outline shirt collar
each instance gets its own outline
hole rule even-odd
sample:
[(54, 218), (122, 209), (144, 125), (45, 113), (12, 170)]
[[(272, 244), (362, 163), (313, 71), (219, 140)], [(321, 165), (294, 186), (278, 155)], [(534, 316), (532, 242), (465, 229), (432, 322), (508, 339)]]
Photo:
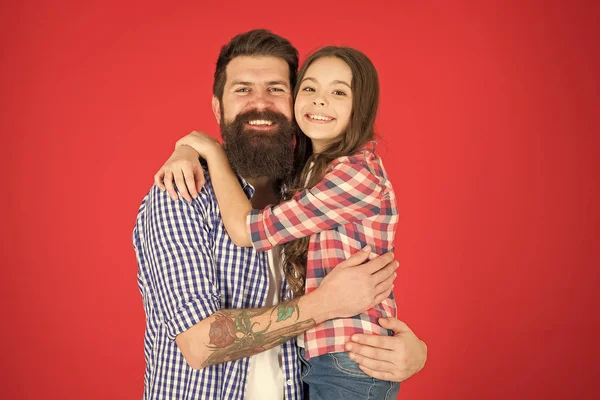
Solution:
[(239, 181), (246, 196), (250, 199), (252, 198), (255, 192), (255, 188), (241, 176), (237, 175)]
[(366, 143), (358, 150), (361, 152), (366, 151), (371, 152), (375, 152), (376, 146), (377, 144), (375, 140), (373, 140)]

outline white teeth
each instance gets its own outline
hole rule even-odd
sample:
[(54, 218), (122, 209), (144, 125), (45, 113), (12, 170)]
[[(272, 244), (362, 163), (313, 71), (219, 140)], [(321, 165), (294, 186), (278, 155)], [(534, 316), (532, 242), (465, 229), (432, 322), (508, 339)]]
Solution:
[(250, 123), (248, 124), (253, 125), (268, 125), (268, 126), (272, 125), (273, 122), (272, 121), (264, 120), (253, 120), (248, 122)]
[(319, 115), (311, 114), (309, 114), (309, 117), (312, 119), (318, 120), (329, 121), (333, 120), (333, 118), (331, 118)]

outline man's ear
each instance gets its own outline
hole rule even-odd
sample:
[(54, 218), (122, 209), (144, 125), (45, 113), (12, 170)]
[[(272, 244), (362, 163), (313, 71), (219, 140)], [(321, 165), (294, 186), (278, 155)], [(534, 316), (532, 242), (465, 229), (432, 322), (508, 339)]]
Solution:
[(212, 99), (212, 109), (218, 125), (219, 123), (220, 125), (221, 117), (221, 112), (220, 103), (219, 99), (215, 96), (213, 94)]

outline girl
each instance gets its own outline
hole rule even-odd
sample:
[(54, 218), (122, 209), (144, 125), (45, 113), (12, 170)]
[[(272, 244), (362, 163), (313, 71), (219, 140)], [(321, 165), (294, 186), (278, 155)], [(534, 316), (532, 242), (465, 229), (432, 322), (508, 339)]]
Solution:
[[(377, 255), (391, 251), (398, 218), (394, 192), (381, 162), (375, 151), (374, 126), (378, 104), (379, 86), (376, 69), (364, 54), (355, 49), (331, 46), (323, 48), (311, 55), (300, 69), (294, 93), (294, 115), (300, 130), (296, 137), (294, 176), (288, 182), (287, 201), (255, 211), (239, 184), (219, 143), (209, 136), (195, 132), (180, 140), (177, 144), (191, 146), (206, 160), (225, 227), (232, 240), (239, 246), (254, 246), (257, 251), (265, 251), (284, 243), (284, 271), (295, 296), (314, 291), (331, 268), (368, 244)], [(309, 330), (298, 337), (299, 352), (303, 365), (303, 380), (308, 386), (310, 399), (344, 399), (375, 398), (396, 399), (399, 383), (376, 380), (363, 373), (345, 351), (344, 345), (354, 333), (391, 334), (378, 325), (378, 318), (396, 316), (396, 307), (392, 295), (377, 306), (351, 318), (330, 320)], [(157, 174), (157, 184), (164, 189), (161, 178), (172, 173), (167, 163)], [(187, 191), (186, 185), (177, 185), (180, 192)], [(198, 163), (197, 156), (189, 162)]]

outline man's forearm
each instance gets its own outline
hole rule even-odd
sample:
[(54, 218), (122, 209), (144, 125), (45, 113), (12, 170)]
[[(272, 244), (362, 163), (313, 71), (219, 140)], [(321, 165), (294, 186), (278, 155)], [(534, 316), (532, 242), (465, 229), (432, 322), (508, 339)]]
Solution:
[(251, 356), (279, 345), (289, 340), (321, 322), (332, 317), (324, 311), (316, 296), (310, 294), (269, 308), (253, 309), (234, 309), (220, 310), (194, 327), (190, 328), (190, 332), (186, 332), (186, 338), (178, 342), (188, 363), (195, 368), (199, 369), (218, 364)]

